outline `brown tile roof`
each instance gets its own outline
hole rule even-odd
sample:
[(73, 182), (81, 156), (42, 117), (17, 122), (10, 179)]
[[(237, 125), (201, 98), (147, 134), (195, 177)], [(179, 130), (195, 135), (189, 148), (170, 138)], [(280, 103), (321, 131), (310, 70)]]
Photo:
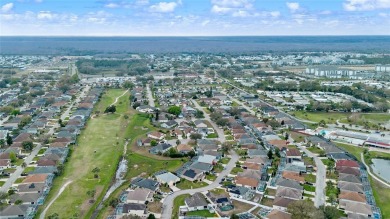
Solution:
[(37, 166), (56, 166), (56, 161), (47, 159), (41, 159), (37, 161)]
[(177, 147), (177, 149), (179, 152), (184, 151), (191, 151), (192, 149), (192, 147), (186, 144), (179, 144)]
[(283, 178), (288, 179), (294, 180), (299, 182), (303, 182), (305, 181), (303, 176), (296, 172), (287, 171), (283, 171), (282, 176)]
[(350, 174), (357, 176), (361, 175), (360, 174), (360, 173), (359, 169), (350, 167), (336, 167), (336, 168), (339, 173)]
[(72, 140), (68, 138), (57, 138), (53, 141), (56, 142), (65, 142), (70, 143)]
[(268, 143), (274, 146), (280, 148), (278, 149), (282, 149), (282, 148), (287, 146), (287, 141), (283, 140), (271, 140), (269, 141), (268, 142)]
[(336, 164), (336, 167), (346, 167), (359, 168), (359, 164), (355, 161), (351, 160), (338, 160)]
[(236, 176), (235, 179), (236, 184), (242, 185), (244, 186), (257, 187), (259, 182), (258, 180), (251, 178), (239, 176)]
[(287, 208), (290, 203), (295, 201), (297, 201), (292, 199), (281, 197), (276, 197), (273, 202), (273, 205)]
[(31, 134), (27, 133), (22, 133), (20, 134), (15, 138), (13, 142), (22, 142), (31, 140)]
[(50, 144), (49, 147), (58, 147), (56, 148), (61, 147), (67, 147), (68, 145), (68, 143), (66, 142), (54, 142)]
[(339, 199), (344, 199), (358, 202), (362, 202), (365, 203), (366, 201), (365, 195), (355, 192), (346, 191), (342, 191), (339, 195)]
[(254, 163), (244, 162), (243, 166), (247, 167), (249, 169), (256, 170), (260, 170), (261, 165), (256, 163)]
[(288, 149), (286, 155), (289, 156), (295, 156), (293, 157), (297, 156), (301, 156), (301, 154), (299, 150), (294, 148), (292, 149)]
[(28, 183), (41, 183), (45, 182), (48, 176), (48, 174), (33, 174), (35, 175), (30, 175), (25, 178), (22, 182), (23, 184)]
[(281, 211), (275, 209), (271, 211), (267, 216), (268, 219), (291, 219), (291, 214)]

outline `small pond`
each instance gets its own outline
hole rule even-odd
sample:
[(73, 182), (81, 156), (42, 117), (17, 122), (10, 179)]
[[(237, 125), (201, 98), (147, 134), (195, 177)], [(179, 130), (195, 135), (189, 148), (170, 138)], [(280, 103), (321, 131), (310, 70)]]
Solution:
[(388, 182), (390, 182), (390, 160), (380, 159), (372, 159), (373, 164), (371, 165), (371, 169), (372, 167), (374, 173), (379, 176), (383, 179)]

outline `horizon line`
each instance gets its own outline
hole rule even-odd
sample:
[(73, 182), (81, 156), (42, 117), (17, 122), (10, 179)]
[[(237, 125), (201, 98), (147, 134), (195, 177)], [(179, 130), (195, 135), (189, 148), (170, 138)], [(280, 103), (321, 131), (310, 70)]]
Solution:
[(308, 35), (302, 34), (304, 35), (0, 35), (0, 37), (328, 37), (349, 36), (353, 36), (351, 37), (360, 36), (371, 37), (378, 36), (386, 36), (390, 37), (390, 34), (377, 34), (373, 35), (355, 34), (340, 34), (318, 35)]

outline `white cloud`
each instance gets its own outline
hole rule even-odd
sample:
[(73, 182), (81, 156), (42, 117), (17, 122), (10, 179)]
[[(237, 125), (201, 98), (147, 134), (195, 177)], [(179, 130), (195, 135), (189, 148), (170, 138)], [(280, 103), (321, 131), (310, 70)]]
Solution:
[(150, 6), (149, 9), (151, 12), (166, 13), (173, 12), (176, 8), (178, 6), (181, 4), (181, 1), (177, 1), (179, 2), (160, 2), (156, 4)]
[(112, 8), (117, 8), (121, 5), (114, 3), (109, 3), (104, 6), (104, 7), (114, 9)]
[(247, 17), (255, 15), (253, 11), (253, 0), (211, 0), (212, 8), (211, 7), (211, 12), (217, 14), (229, 14), (233, 16), (234, 17)]
[(386, 9), (390, 8), (390, 0), (346, 0), (343, 5), (344, 9), (347, 11), (367, 11), (379, 9)]
[(300, 4), (296, 2), (287, 2), (286, 4), (288, 8), (289, 8), (291, 12), (294, 12), (298, 10), (299, 8), (300, 10)]
[(12, 3), (6, 3), (8, 4), (4, 4), (1, 8), (1, 12), (6, 13), (12, 10), (14, 6), (14, 4)]
[(282, 14), (278, 11), (272, 11), (268, 13), (273, 17), (275, 17), (275, 18), (280, 16)]
[(37, 18), (41, 20), (50, 20), (56, 17), (57, 16), (50, 11), (41, 11), (37, 14)]
[(205, 26), (210, 23), (210, 20), (206, 20), (202, 22), (201, 25), (202, 26), (204, 27)]

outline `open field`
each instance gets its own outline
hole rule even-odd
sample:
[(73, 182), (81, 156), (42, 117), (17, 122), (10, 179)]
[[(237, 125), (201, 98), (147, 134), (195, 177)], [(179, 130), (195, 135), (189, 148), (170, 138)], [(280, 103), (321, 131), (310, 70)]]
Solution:
[(341, 123), (364, 126), (367, 125), (370, 127), (376, 125), (374, 124), (382, 123), (382, 124), (390, 121), (390, 114), (384, 113), (358, 113), (326, 112), (311, 112), (299, 111), (295, 111), (290, 113), (300, 119), (316, 122), (323, 120), (327, 123), (335, 124), (337, 120)]
[[(185, 158), (179, 159), (175, 159), (154, 155), (148, 152), (149, 147), (137, 147), (136, 140), (142, 137), (146, 137), (146, 133), (157, 130), (158, 129), (151, 125), (148, 114), (139, 113), (131, 108), (130, 107), (127, 114), (129, 117), (127, 120), (128, 124), (127, 128), (123, 129), (125, 132), (124, 137), (130, 140), (127, 149), (126, 159), (128, 160), (128, 171), (125, 177), (128, 182), (135, 177), (141, 176), (145, 177), (150, 176), (156, 172), (161, 170), (176, 171), (183, 163), (187, 161)], [(106, 202), (103, 208), (99, 213), (98, 218), (106, 218), (114, 209), (108, 205), (108, 202), (111, 198), (118, 197), (122, 190), (126, 189), (130, 183), (125, 183), (114, 191)]]
[[(123, 150), (124, 138), (123, 127), (127, 125), (121, 114), (126, 112), (129, 104), (128, 95), (124, 95), (117, 103), (117, 112), (113, 114), (101, 115), (89, 120), (85, 128), (77, 139), (78, 145), (73, 148), (72, 155), (65, 167), (63, 175), (55, 179), (51, 193), (45, 203), (49, 203), (64, 183), (69, 180), (73, 181), (64, 191), (49, 209), (46, 216), (56, 213), (62, 218), (70, 218), (74, 217), (81, 218), (89, 218), (96, 205), (102, 198), (111, 181), (116, 169), (116, 164), (118, 163)], [(95, 108), (101, 112), (116, 99), (114, 98), (121, 95), (124, 91), (120, 89), (115, 89), (106, 91), (101, 100)], [(87, 201), (91, 198), (85, 193), (93, 189), (97, 190), (94, 198), (96, 201), (92, 204)], [(99, 178), (94, 178), (92, 171), (96, 167), (100, 168)]]

